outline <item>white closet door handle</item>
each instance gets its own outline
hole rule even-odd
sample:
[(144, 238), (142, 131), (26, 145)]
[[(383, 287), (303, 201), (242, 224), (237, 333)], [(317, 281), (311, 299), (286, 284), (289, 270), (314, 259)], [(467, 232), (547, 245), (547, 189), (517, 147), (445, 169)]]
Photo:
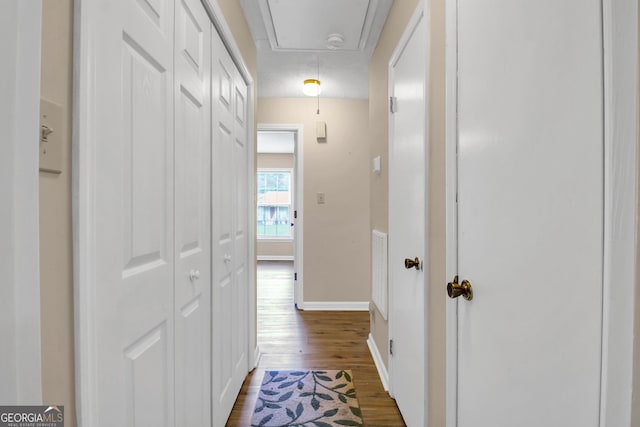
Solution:
[(223, 259), (224, 259), (225, 264), (227, 262), (231, 262), (232, 258), (231, 255), (227, 254), (225, 254)]
[(200, 277), (200, 271), (196, 269), (192, 269), (189, 274), (190, 280), (193, 281), (198, 280)]

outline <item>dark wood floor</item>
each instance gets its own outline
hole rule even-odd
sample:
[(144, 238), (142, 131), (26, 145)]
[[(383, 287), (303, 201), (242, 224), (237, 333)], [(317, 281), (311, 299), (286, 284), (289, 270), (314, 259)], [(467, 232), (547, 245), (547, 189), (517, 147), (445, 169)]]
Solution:
[(261, 356), (258, 366), (245, 380), (228, 422), (227, 426), (240, 427), (249, 426), (256, 398), (265, 369), (351, 369), (365, 425), (375, 427), (392, 427), (405, 425), (395, 403), (384, 390), (366, 343), (369, 331), (369, 316), (367, 312), (306, 312), (296, 310), (293, 303), (293, 272), (291, 262), (260, 262), (258, 268), (258, 286), (257, 303), (258, 319), (257, 338)]

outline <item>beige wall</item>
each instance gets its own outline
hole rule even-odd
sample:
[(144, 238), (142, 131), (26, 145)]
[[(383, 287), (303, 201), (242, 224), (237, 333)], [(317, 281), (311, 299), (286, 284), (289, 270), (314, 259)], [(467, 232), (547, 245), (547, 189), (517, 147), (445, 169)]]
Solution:
[[(239, 0), (217, 0), (224, 15), (226, 21), (241, 52), (247, 67), (252, 76), (254, 83), (257, 83), (257, 50), (241, 7)], [(257, 89), (253, 96), (257, 98)]]
[[(429, 220), (427, 227), (429, 234), (429, 258), (428, 262), (429, 280), (427, 315), (428, 321), (428, 349), (427, 361), (429, 406), (427, 411), (430, 426), (444, 426), (446, 413), (445, 393), (446, 389), (446, 357), (445, 348), (446, 340), (445, 305), (446, 301), (445, 288), (446, 279), (445, 260), (446, 242), (445, 235), (446, 223), (445, 190), (445, 0), (429, 0), (429, 24), (430, 56), (429, 79), (429, 184)], [(370, 117), (371, 143), (370, 158), (382, 155), (382, 175), (371, 177), (371, 228), (388, 231), (388, 64), (390, 58), (407, 24), (420, 0), (410, 0), (394, 3), (372, 60), (370, 71)], [(388, 365), (388, 324), (374, 307), (371, 317), (371, 333), (387, 367)]]
[[(76, 425), (74, 358), (74, 324), (72, 262), (71, 193), (71, 135), (73, 36), (73, 0), (47, 0), (43, 4), (42, 64), (41, 96), (63, 107), (66, 129), (58, 131), (65, 133), (63, 151), (62, 173), (58, 175), (40, 172), (40, 232), (41, 288), (42, 378), (43, 402), (65, 405), (66, 426), (72, 427)], [(253, 79), (257, 80), (256, 66), (257, 62), (256, 49), (238, 1), (230, 0), (219, 0), (219, 3)]]
[[(316, 98), (278, 99), (260, 98), (258, 102), (258, 122), (263, 123), (299, 123), (303, 125), (304, 143), (303, 157), (304, 185), (303, 237), (304, 245), (304, 301), (370, 301), (370, 242), (369, 219), (369, 175), (368, 100), (320, 99), (320, 114), (316, 116)], [(327, 128), (327, 143), (317, 143), (315, 133), (315, 121), (325, 121)], [(317, 192), (325, 192), (326, 204), (316, 204)]]
[[(258, 240), (256, 248), (256, 256), (265, 258), (270, 257), (294, 257), (294, 248), (293, 241), (263, 240)], [(257, 168), (278, 168), (293, 169), (295, 158), (293, 154), (258, 153), (257, 156)]]
[(429, 32), (430, 44), (429, 89), (429, 132), (430, 150), (429, 173), (429, 221), (428, 225), (429, 241), (429, 257), (428, 263), (429, 275), (428, 302), (428, 344), (429, 352), (427, 360), (428, 390), (428, 410), (429, 426), (444, 426), (446, 421), (446, 306), (447, 298), (445, 285), (448, 281), (446, 275), (446, 159), (445, 153), (446, 139), (446, 112), (445, 37), (445, 0), (430, 0), (430, 28)]
[(75, 414), (73, 296), (71, 224), (71, 137), (73, 5), (73, 0), (53, 0), (43, 2), (41, 97), (62, 106), (64, 114), (64, 129), (54, 129), (62, 134), (62, 173), (58, 175), (40, 171), (40, 194), (39, 198), (40, 220), (41, 308), (42, 372), (43, 404), (61, 404), (65, 406), (65, 425), (76, 426)]

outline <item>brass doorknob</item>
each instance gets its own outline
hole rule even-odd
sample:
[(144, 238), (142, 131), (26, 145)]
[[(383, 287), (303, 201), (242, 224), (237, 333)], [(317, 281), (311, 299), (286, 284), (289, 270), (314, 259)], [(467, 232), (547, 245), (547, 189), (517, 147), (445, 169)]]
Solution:
[(458, 276), (456, 275), (453, 280), (447, 284), (447, 292), (449, 297), (454, 299), (462, 295), (465, 300), (470, 301), (473, 299), (473, 291), (471, 283), (467, 280), (463, 280), (461, 284), (458, 283)]
[(406, 258), (404, 262), (406, 270), (407, 269), (415, 268), (417, 270), (421, 270), (422, 264), (419, 258), (415, 256), (415, 259)]

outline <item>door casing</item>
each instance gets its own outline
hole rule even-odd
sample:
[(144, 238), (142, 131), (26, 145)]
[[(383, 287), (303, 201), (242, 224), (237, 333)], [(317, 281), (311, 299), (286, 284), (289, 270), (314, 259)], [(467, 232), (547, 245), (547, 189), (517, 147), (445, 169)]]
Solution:
[[(604, 219), (604, 247), (603, 352), (601, 381), (600, 424), (604, 426), (630, 425), (631, 412), (640, 410), (632, 406), (632, 391), (640, 391), (640, 384), (632, 382), (634, 334), (633, 327), (635, 313), (634, 302), (636, 283), (636, 235), (638, 156), (637, 140), (638, 118), (637, 82), (638, 76), (638, 4), (631, 0), (621, 2), (602, 0), (604, 52), (604, 151), (605, 163), (604, 182), (605, 196)], [(457, 275), (457, 153), (457, 0), (446, 0), (446, 201), (446, 272), (448, 279)], [(457, 427), (457, 367), (455, 363), (446, 363), (446, 427)], [(447, 303), (446, 324), (446, 358), (450, 361), (457, 360), (457, 300)]]
[[(294, 173), (294, 210), (297, 211), (297, 218), (295, 219), (294, 234), (293, 238), (295, 247), (294, 252), (294, 265), (297, 276), (294, 287), (294, 303), (298, 309), (304, 309), (304, 289), (303, 237), (304, 239), (303, 226), (304, 216), (303, 209), (304, 205), (303, 201), (304, 191), (304, 136), (303, 131), (305, 127), (301, 124), (275, 124), (259, 123), (257, 126), (257, 131), (270, 131), (291, 132), (295, 134), (295, 143), (294, 154), (295, 158)], [(253, 180), (255, 183), (255, 176)]]
[[(429, 218), (429, 188), (428, 184), (429, 176), (429, 126), (428, 122), (429, 112), (428, 98), (429, 94), (429, 47), (428, 40), (424, 40), (426, 47), (427, 57), (425, 65), (424, 84), (424, 92), (423, 97), (425, 104), (424, 134), (425, 154), (423, 161), (425, 173), (424, 194), (425, 211), (424, 224), (424, 233), (421, 237), (424, 241), (424, 271), (423, 276), (425, 293), (423, 303), (426, 312), (428, 305), (428, 299), (429, 275), (427, 270), (429, 266), (429, 247), (428, 240)], [(405, 47), (409, 42), (419, 22), (425, 20), (427, 39), (429, 31), (429, 22), (427, 14), (430, 0), (424, 0), (418, 4), (389, 61), (388, 95), (394, 92), (393, 68), (400, 57)], [(425, 364), (423, 368), (424, 376), (422, 380), (425, 398), (428, 402), (428, 380), (429, 338), (427, 334), (428, 328), (428, 316), (425, 312), (424, 338)], [(389, 363), (388, 382), (390, 395), (394, 397), (394, 370), (397, 369), (394, 364), (394, 359), (390, 347), (388, 357)], [(388, 318), (389, 328), (389, 341), (393, 340), (394, 323), (394, 308), (393, 293), (389, 287), (389, 314)], [(393, 114), (389, 112), (389, 133), (388, 137), (389, 143), (389, 163), (391, 168), (391, 154), (394, 142)], [(389, 218), (393, 217), (391, 211), (393, 207), (389, 203)], [(390, 181), (389, 190), (390, 194), (394, 189)], [(391, 277), (391, 267), (389, 266), (388, 271)], [(393, 286), (390, 276), (389, 286)], [(425, 422), (428, 415), (425, 410)], [(393, 238), (390, 232), (389, 240)]]
[[(3, 29), (2, 49), (5, 65), (0, 71), (0, 84), (3, 96), (0, 106), (0, 165), (2, 169), (0, 181), (0, 192), (2, 199), (0, 210), (0, 251), (2, 258), (0, 265), (0, 299), (2, 306), (0, 313), (0, 334), (2, 341), (0, 376), (4, 385), (0, 394), (0, 402), (22, 404), (40, 402), (42, 398), (41, 347), (39, 228), (39, 213), (38, 200), (39, 194), (38, 155), (41, 64), (42, 1), (4, 1), (0, 6), (0, 25)], [(28, 312), (28, 321), (23, 317)]]

